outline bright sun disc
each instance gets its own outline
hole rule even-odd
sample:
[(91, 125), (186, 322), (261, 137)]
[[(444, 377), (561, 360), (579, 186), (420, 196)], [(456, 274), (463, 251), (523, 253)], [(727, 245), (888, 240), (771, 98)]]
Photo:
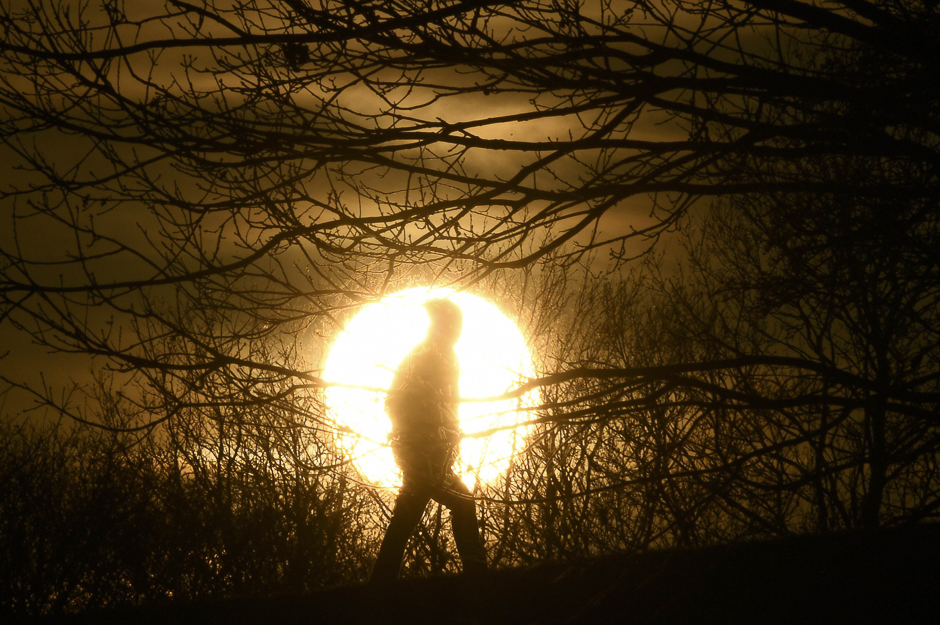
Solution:
[[(363, 308), (339, 335), (328, 356), (324, 376), (328, 382), (379, 389), (383, 392), (333, 386), (326, 391), (327, 406), (336, 422), (348, 432), (339, 436), (339, 444), (361, 473), (371, 482), (385, 486), (400, 486), (401, 476), (386, 440), (392, 426), (384, 410), (385, 395), (399, 363), (426, 336), (429, 320), (422, 304), (429, 299), (447, 297), (461, 308), (464, 318), (463, 332), (456, 348), (460, 366), (460, 393), (463, 400), (498, 396), (514, 388), (531, 375), (532, 365), (528, 348), (520, 331), (496, 306), (477, 296), (440, 289), (414, 288), (391, 295)], [(459, 409), (460, 426), (464, 434), (456, 470), (471, 489), (477, 480), (488, 482), (504, 473), (526, 434), (524, 406), (529, 405), (530, 397), (492, 402), (463, 402)]]

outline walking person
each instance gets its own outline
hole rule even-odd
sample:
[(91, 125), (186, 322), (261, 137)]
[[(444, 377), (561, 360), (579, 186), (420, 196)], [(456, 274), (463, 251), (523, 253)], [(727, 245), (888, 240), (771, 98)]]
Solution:
[(397, 579), (407, 543), (431, 498), (450, 509), (455, 542), (465, 573), (476, 574), (487, 570), (486, 553), (479, 532), (474, 501), (470, 492), (452, 468), (458, 456), (461, 435), (458, 418), (459, 396), (459, 365), (454, 347), (462, 331), (462, 313), (457, 305), (447, 299), (435, 299), (424, 303), (431, 323), (426, 338), (406, 356), (396, 370), (386, 401), (386, 411), (393, 425), (389, 438), (395, 459), (402, 472), (403, 482), (371, 576), (371, 583), (386, 583)]

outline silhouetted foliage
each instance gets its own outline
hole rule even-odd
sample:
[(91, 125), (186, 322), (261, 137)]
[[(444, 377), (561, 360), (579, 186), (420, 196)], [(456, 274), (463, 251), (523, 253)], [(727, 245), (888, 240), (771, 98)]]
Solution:
[(3, 611), (38, 614), (246, 594), (307, 591), (361, 579), (369, 568), (375, 506), (363, 492), (339, 477), (305, 471), (238, 446), (237, 437), (219, 437), (218, 447), (204, 446), (194, 455), (187, 454), (175, 436), (137, 440), (131, 435), (84, 429), (70, 430), (65, 424), (16, 432), (4, 423), (4, 446), (0, 461), (0, 559), (0, 594)]

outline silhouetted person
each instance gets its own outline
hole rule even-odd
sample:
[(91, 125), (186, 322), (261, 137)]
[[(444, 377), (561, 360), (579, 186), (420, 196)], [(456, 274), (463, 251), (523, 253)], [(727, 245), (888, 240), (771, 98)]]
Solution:
[(389, 582), (397, 578), (407, 543), (431, 498), (450, 509), (455, 542), (466, 573), (478, 573), (486, 570), (486, 554), (478, 529), (474, 501), (469, 491), (452, 469), (458, 454), (461, 434), (458, 421), (459, 391), (459, 366), (454, 347), (462, 330), (462, 315), (458, 306), (448, 300), (436, 299), (424, 304), (431, 321), (427, 337), (405, 357), (397, 369), (386, 402), (386, 411), (392, 423), (392, 431), (389, 438), (395, 459), (403, 474), (403, 483), (371, 577), (373, 583)]

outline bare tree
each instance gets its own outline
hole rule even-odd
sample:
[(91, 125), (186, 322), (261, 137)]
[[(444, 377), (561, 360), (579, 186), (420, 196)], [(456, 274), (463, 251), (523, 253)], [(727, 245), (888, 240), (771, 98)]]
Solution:
[[(713, 298), (725, 301), (720, 323), (707, 330), (686, 317), (690, 339), (698, 331), (700, 340), (710, 335), (725, 355), (739, 355), (755, 348), (739, 341), (742, 334), (756, 336), (761, 353), (782, 355), (803, 362), (801, 374), (791, 374), (779, 392), (780, 396), (817, 395), (820, 404), (784, 411), (790, 430), (802, 436), (818, 433), (806, 442), (813, 449), (812, 460), (792, 476), (796, 482), (814, 476), (819, 527), (869, 525), (934, 514), (935, 478), (922, 470), (937, 454), (938, 349), (937, 319), (940, 267), (930, 251), (936, 243), (937, 214), (935, 201), (912, 201), (908, 198), (866, 199), (847, 194), (782, 196), (771, 193), (735, 199), (719, 210), (702, 237), (699, 262), (710, 268)], [(804, 161), (802, 176), (809, 180), (841, 179), (847, 181), (892, 176), (916, 186), (919, 171), (882, 165), (869, 159), (828, 159), (821, 162)]]
[[(930, 173), (917, 188), (877, 179), (852, 188), (871, 196), (936, 194), (935, 9), (917, 2), (817, 4), (786, 1), (711, 3), (442, 2), (435, 3), (171, 2), (161, 7), (26, 2), (3, 5), (3, 149), (18, 173), (5, 189), (3, 319), (49, 348), (103, 357), (120, 368), (177, 370), (150, 346), (156, 336), (178, 336), (206, 373), (243, 364), (258, 373), (266, 368), (236, 355), (242, 337), (277, 335), (286, 324), (305, 324), (362, 301), (407, 278), (409, 265), (431, 265), (435, 275), (464, 284), (493, 269), (520, 267), (556, 250), (563, 259), (603, 245), (627, 257), (639, 249), (617, 245), (658, 234), (675, 222), (696, 197), (759, 189), (812, 190), (813, 185), (790, 175), (785, 165), (810, 154), (860, 153), (920, 164)], [(223, 321), (211, 330), (229, 350), (192, 331), (186, 319), (207, 306), (221, 312)], [(874, 55), (890, 72), (847, 72), (829, 60), (836, 54)], [(731, 175), (745, 165), (763, 172), (759, 179), (742, 180)]]

